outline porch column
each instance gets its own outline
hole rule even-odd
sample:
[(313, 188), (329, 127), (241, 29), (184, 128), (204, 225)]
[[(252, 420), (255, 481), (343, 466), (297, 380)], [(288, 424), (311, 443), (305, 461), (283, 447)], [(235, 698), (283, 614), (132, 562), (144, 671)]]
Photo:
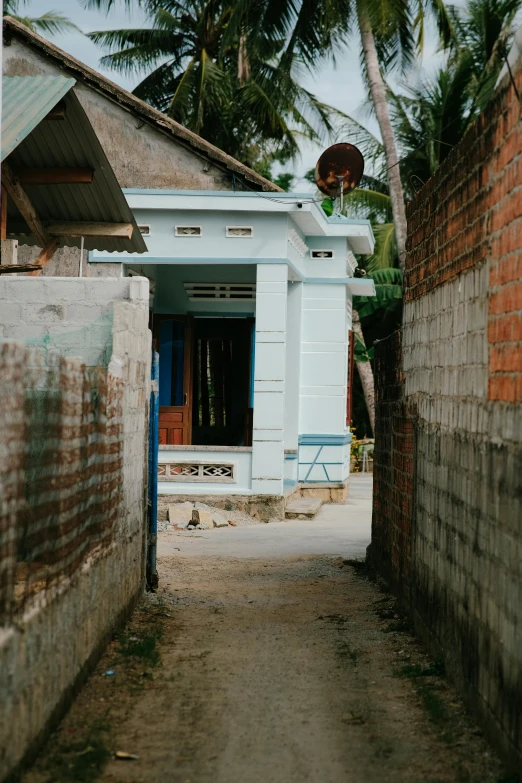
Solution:
[(300, 387), (299, 468), (299, 481), (304, 482), (342, 482), (347, 478), (349, 467), (349, 448), (350, 434), (346, 424), (346, 406), (348, 339), (347, 293), (345, 284), (313, 283), (303, 283), (301, 379)]
[(286, 348), (287, 296), (287, 264), (258, 264), (257, 271), (255, 337), (254, 400), (252, 452), (252, 491), (257, 494), (283, 495), (284, 475), (284, 412)]
[(298, 478), (298, 446), (299, 424), (300, 382), (301, 347), (301, 319), (303, 282), (288, 282), (286, 354), (285, 407), (284, 421), (285, 477), (286, 482), (296, 483)]

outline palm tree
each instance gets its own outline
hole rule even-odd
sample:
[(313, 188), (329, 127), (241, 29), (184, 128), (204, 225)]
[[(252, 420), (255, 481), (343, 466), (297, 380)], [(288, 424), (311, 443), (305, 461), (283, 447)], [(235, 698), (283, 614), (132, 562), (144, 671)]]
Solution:
[[(432, 175), (454, 146), (456, 146), (492, 96), (497, 78), (502, 67), (514, 33), (514, 18), (522, 6), (522, 0), (469, 0), (465, 7), (448, 7), (453, 34), (446, 52), (446, 63), (429, 79), (418, 79), (416, 83), (403, 84), (401, 93), (395, 93), (387, 86), (386, 90), (390, 118), (401, 160), (400, 166), (403, 188), (408, 199)], [(347, 126), (357, 139), (357, 143), (374, 164), (380, 178), (384, 177), (386, 165), (384, 146), (363, 126), (352, 118), (347, 118)]]
[(393, 124), (399, 145), (405, 155), (402, 165), (403, 179), (414, 184), (414, 189), (430, 177), (449, 153), (459, 142), (490, 99), (514, 33), (513, 22), (516, 14), (522, 7), (522, 0), (470, 0), (463, 8), (451, 10), (456, 37), (452, 42), (445, 65), (430, 79), (413, 86), (405, 86), (403, 95), (389, 92)]
[[(283, 39), (267, 37), (251, 24), (253, 12), (239, 24), (235, 4), (224, 0), (143, 0), (150, 24), (145, 28), (94, 32), (88, 37), (110, 51), (101, 61), (105, 67), (129, 73), (148, 73), (135, 89), (134, 93), (235, 157), (267, 174), (272, 160), (288, 161), (298, 154), (297, 135), (318, 140), (323, 132), (331, 128), (330, 117), (331, 110), (298, 84), (299, 58), (295, 53), (291, 61), (286, 52)], [(111, 0), (89, 0), (89, 6), (110, 7)]]
[(19, 15), (20, 4), (27, 5), (30, 0), (3, 0), (3, 15), (12, 17), (32, 30), (36, 32), (50, 35), (63, 32), (78, 31), (78, 27), (68, 19), (62, 15), (52, 11), (47, 12), (39, 17), (32, 17)]
[(389, 110), (383, 73), (395, 68), (408, 69), (416, 52), (422, 50), (425, 19), (428, 11), (436, 18), (442, 40), (447, 44), (454, 36), (452, 20), (442, 0), (383, 0), (378, 3), (371, 0), (261, 0), (235, 0), (236, 14), (239, 18), (250, 3), (256, 10), (251, 16), (257, 24), (261, 21), (263, 32), (268, 38), (285, 38), (285, 57), (292, 57), (295, 52), (310, 66), (314, 66), (321, 57), (332, 52), (338, 44), (346, 41), (355, 21), (360, 39), (364, 71), (381, 134), (386, 176), (389, 188), (399, 263), (403, 267), (405, 258), (406, 224), (403, 189), (399, 167), (399, 157)]
[[(413, 86), (405, 85), (403, 94), (395, 94), (387, 87), (387, 97), (390, 108), (389, 115), (402, 159), (400, 167), (405, 192), (410, 196), (431, 176), (450, 151), (459, 141), (490, 98), (514, 32), (513, 21), (522, 4), (522, 0), (470, 0), (464, 8), (449, 8), (454, 33), (447, 54), (447, 62), (432, 79)], [(362, 321), (372, 344), (375, 334), (388, 333), (400, 325), (400, 311), (402, 304), (402, 280), (396, 265), (397, 246), (395, 224), (391, 220), (391, 207), (388, 188), (384, 182), (386, 163), (384, 145), (355, 120), (349, 119), (350, 129), (382, 179), (365, 177), (361, 187), (353, 192), (345, 204), (350, 215), (371, 218), (376, 239), (375, 253), (364, 262), (369, 275), (375, 278), (377, 297), (354, 297), (354, 330), (356, 337), (356, 360), (371, 424), (373, 429), (374, 411), (373, 374), (371, 368), (372, 349), (363, 335)]]
[(450, 52), (450, 64), (464, 55), (471, 57), (473, 76), (471, 87), (474, 97), (471, 113), (475, 116), (482, 111), (491, 96), (500, 71), (503, 66), (515, 32), (515, 17), (522, 7), (522, 0), (468, 0), (464, 8), (450, 6), (449, 10), (455, 34), (452, 38)]

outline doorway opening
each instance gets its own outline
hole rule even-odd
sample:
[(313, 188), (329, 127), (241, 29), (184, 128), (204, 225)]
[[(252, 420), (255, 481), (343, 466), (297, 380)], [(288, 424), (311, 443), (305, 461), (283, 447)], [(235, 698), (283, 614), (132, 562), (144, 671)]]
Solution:
[(251, 413), (251, 374), (253, 319), (200, 318), (194, 321), (194, 358), (192, 424), (192, 444), (197, 445), (234, 446), (251, 445), (252, 418)]
[(219, 318), (170, 315), (158, 315), (155, 319), (156, 343), (159, 349), (159, 442), (164, 445), (247, 446), (252, 444), (253, 347), (254, 318)]

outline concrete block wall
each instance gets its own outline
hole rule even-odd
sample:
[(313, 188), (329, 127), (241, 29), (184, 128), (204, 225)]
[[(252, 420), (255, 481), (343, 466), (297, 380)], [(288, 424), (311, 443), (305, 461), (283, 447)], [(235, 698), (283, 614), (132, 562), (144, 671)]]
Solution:
[[(148, 414), (150, 387), (150, 334), (148, 330), (148, 280), (133, 279), (131, 288), (124, 280), (113, 291), (110, 368), (89, 368), (80, 360), (11, 341), (1, 343), (0, 404), (0, 600), (0, 780), (4, 780), (35, 752), (51, 726), (62, 716), (83, 676), (143, 589), (145, 572)], [(49, 510), (44, 502), (49, 499), (48, 482), (31, 480), (33, 439), (53, 449), (53, 461), (42, 463), (52, 469), (61, 517), (54, 520), (76, 546), (62, 551), (51, 534), (32, 540), (29, 562), (16, 563), (19, 531), (24, 526), (28, 497), (40, 516)], [(32, 430), (27, 399), (29, 384), (34, 383), (38, 392), (43, 378), (51, 398), (67, 395), (66, 404), (49, 411), (49, 431)], [(27, 286), (28, 300), (43, 310), (54, 303), (64, 284), (38, 278), (12, 281)], [(103, 463), (101, 490), (104, 494), (104, 503), (90, 502), (96, 475), (94, 453)], [(93, 291), (67, 280), (73, 305), (75, 295), (93, 303)], [(14, 600), (14, 580), (24, 579), (33, 589), (24, 592), (23, 600)], [(47, 574), (51, 563), (53, 579), (37, 579), (40, 561)], [(49, 309), (48, 329), (51, 336), (55, 327), (53, 310)], [(21, 341), (27, 328), (22, 319), (18, 324)], [(87, 343), (86, 355), (93, 357), (93, 340)], [(105, 345), (104, 333), (97, 347), (99, 352)], [(88, 445), (96, 435), (96, 451)], [(3, 312), (2, 328), (9, 326)], [(96, 406), (90, 404), (94, 387)], [(18, 329), (12, 324), (12, 337)]]
[[(375, 489), (371, 558), (376, 568), (409, 605), (418, 631), (436, 653), (443, 653), (448, 670), (490, 735), (517, 772), (522, 764), (522, 489), (522, 122), (518, 98), (508, 76), (500, 85), (497, 95), (463, 140), (408, 206), (408, 244), (402, 336), (393, 336), (376, 347), (377, 408), (378, 416), (374, 471)], [(522, 65), (513, 68), (519, 93), (522, 89)], [(401, 430), (408, 441), (406, 452), (396, 437)]]
[(17, 340), (65, 356), (80, 357), (87, 366), (108, 365), (113, 349), (114, 303), (118, 301), (140, 302), (142, 307), (148, 308), (138, 278), (111, 278), (89, 279), (62, 277), (48, 279), (14, 275), (0, 277), (0, 338)]

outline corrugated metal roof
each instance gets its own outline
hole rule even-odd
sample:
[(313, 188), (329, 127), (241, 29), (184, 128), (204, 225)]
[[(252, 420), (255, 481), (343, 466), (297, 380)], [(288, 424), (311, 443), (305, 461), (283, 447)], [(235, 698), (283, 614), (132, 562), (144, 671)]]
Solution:
[[(65, 104), (65, 119), (58, 121), (40, 121), (23, 139), (8, 158), (15, 172), (28, 168), (90, 168), (94, 170), (93, 183), (87, 184), (23, 185), (44, 225), (52, 223), (68, 221), (112, 223), (131, 223), (134, 229), (131, 239), (106, 237), (85, 238), (84, 248), (117, 252), (144, 253), (147, 249), (130, 208), (96, 134), (72, 87), (74, 80), (63, 80), (69, 82), (68, 93), (59, 95)], [(8, 235), (17, 237), (22, 244), (39, 244), (36, 238), (24, 233), (27, 229), (11, 199), (8, 201)], [(80, 246), (80, 238), (68, 237), (61, 240), (61, 245)], [(48, 77), (17, 77), (16, 82), (38, 80)], [(20, 85), (26, 94), (32, 90), (30, 86)], [(4, 78), (3, 83), (16, 80)], [(10, 93), (14, 88), (8, 84)]]
[(101, 93), (107, 98), (139, 116), (161, 132), (175, 139), (178, 143), (193, 149), (198, 155), (202, 155), (218, 167), (234, 173), (263, 190), (282, 192), (282, 189), (196, 134), (122, 88), (87, 66), (11, 17), (7, 16), (4, 20), (4, 36), (8, 34), (20, 39), (27, 45), (43, 54), (45, 59), (53, 61), (52, 65), (71, 73), (84, 85)]
[(1, 157), (2, 161), (23, 141), (76, 83), (75, 79), (58, 76), (36, 76), (32, 77), (2, 77), (2, 116), (1, 139)]

